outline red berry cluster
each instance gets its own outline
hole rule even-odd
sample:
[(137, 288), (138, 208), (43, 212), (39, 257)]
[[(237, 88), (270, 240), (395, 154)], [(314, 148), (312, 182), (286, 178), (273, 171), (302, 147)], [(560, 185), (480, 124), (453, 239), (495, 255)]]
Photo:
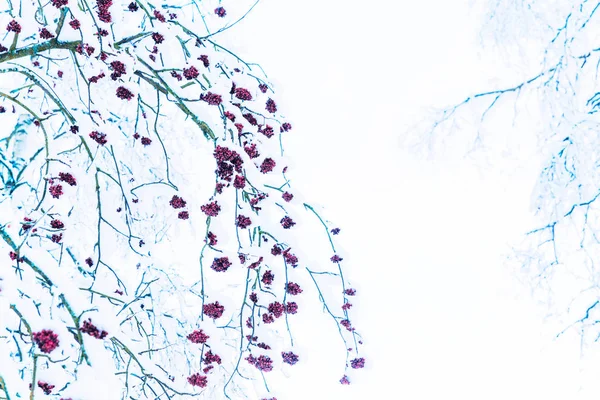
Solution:
[(222, 99), (221, 95), (216, 94), (209, 91), (206, 93), (204, 93), (200, 95), (200, 100), (207, 102), (210, 105), (218, 105), (222, 103)]
[(266, 109), (269, 113), (273, 113), (277, 112), (277, 107), (275, 101), (270, 98), (269, 98), (266, 103)]
[(76, 180), (72, 174), (68, 173), (60, 172), (59, 175), (59, 180), (65, 182), (71, 186), (76, 186), (77, 183)]
[(209, 60), (208, 55), (200, 55), (202, 56), (198, 57), (199, 58), (197, 59), (202, 61), (205, 68), (207, 68), (211, 65), (210, 64)]
[(83, 325), (80, 329), (81, 332), (89, 335), (93, 337), (98, 339), (102, 339), (106, 338), (107, 335), (108, 337), (108, 332), (104, 330), (100, 330), (95, 326), (91, 323), (91, 319), (87, 319), (89, 320), (84, 321)]
[(128, 101), (134, 98), (135, 97), (133, 93), (128, 89), (122, 86), (120, 86), (119, 88), (118, 86), (116, 93), (117, 97), (124, 100), (128, 100)]
[(297, 283), (292, 282), (288, 282), (286, 286), (286, 292), (291, 295), (297, 295), (303, 292), (303, 291)]
[(19, 23), (15, 20), (13, 20), (9, 22), (6, 29), (7, 29), (7, 31), (11, 32), (11, 31), (16, 33), (17, 34), (21, 32), (21, 27)]
[(281, 353), (283, 360), (283, 362), (288, 364), (292, 365), (296, 364), (299, 360), (299, 359), (298, 355), (297, 355), (292, 352), (283, 352)]
[(273, 367), (273, 362), (270, 358), (270, 357), (264, 355), (260, 355), (257, 359), (251, 354), (245, 358), (250, 364), (255, 366), (258, 370), (265, 372), (269, 372), (272, 371)]
[(182, 198), (178, 196), (174, 195), (170, 201), (169, 203), (173, 208), (177, 209), (186, 207), (187, 204), (185, 200)]
[(44, 28), (43, 27), (40, 31), (39, 36), (40, 34), (40, 38), (45, 39), (50, 39), (54, 37), (55, 35), (51, 33), (48, 29)]
[(49, 187), (49, 191), (53, 198), (54, 198), (58, 199), (63, 193), (62, 186), (59, 184), (54, 184)]
[(33, 341), (43, 353), (50, 353), (56, 349), (59, 345), (58, 335), (51, 330), (43, 330), (38, 332), (33, 333)]
[(188, 68), (183, 68), (183, 75), (187, 80), (191, 80), (196, 78), (199, 76), (199, 72), (195, 66), (191, 66)]
[(221, 208), (216, 201), (211, 202), (205, 205), (201, 206), (201, 211), (205, 213), (208, 216), (212, 217), (216, 217), (220, 211), (222, 209)]
[(250, 218), (240, 214), (240, 215), (237, 216), (236, 222), (236, 226), (237, 226), (241, 229), (245, 229), (249, 227), (252, 223), (251, 219)]
[(226, 11), (223, 7), (219, 7), (214, 10), (216, 15), (217, 14), (220, 17), (225, 17), (226, 13)]
[(52, 393), (52, 391), (55, 387), (55, 385), (52, 385), (48, 383), (40, 381), (38, 381), (37, 384), (38, 387), (41, 388), (44, 393), (44, 394), (48, 395)]
[(204, 333), (203, 330), (195, 330), (187, 336), (187, 339), (196, 344), (204, 344), (209, 338), (209, 336)]
[(213, 303), (205, 304), (203, 308), (203, 314), (213, 319), (217, 319), (221, 317), (223, 314), (225, 308), (217, 301), (217, 302)]
[(101, 21), (107, 23), (111, 23), (112, 21), (112, 17), (110, 12), (109, 9), (112, 5), (113, 4), (112, 0), (97, 0), (96, 5), (97, 3), (98, 9), (97, 13), (100, 20)]
[(116, 60), (110, 63), (110, 66), (113, 72), (110, 74), (112, 80), (115, 81), (120, 77), (126, 74), (126, 67), (124, 63), (120, 61)]
[(295, 225), (297, 224), (288, 216), (285, 216), (280, 222), (283, 228), (285, 229), (289, 229)]
[(228, 257), (222, 257), (218, 258), (214, 258), (214, 260), (211, 266), (211, 267), (214, 271), (221, 272), (227, 271), (227, 269), (233, 264), (229, 261)]
[(207, 377), (198, 373), (195, 373), (187, 378), (188, 382), (193, 386), (197, 386), (203, 388), (204, 388), (208, 385)]
[(260, 166), (260, 172), (264, 174), (273, 171), (274, 167), (276, 166), (276, 162), (273, 159), (269, 158), (265, 158)]
[(241, 100), (245, 100), (248, 101), (253, 99), (252, 95), (251, 94), (248, 89), (242, 88), (236, 88), (235, 91), (235, 97)]
[(105, 145), (107, 142), (106, 135), (107, 134), (96, 131), (92, 131), (89, 135), (89, 137), (93, 139), (94, 141), (100, 145)]

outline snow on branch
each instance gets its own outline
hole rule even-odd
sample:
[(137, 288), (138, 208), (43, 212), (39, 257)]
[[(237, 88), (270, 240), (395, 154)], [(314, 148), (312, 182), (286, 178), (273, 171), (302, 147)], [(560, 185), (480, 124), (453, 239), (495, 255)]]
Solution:
[[(219, 33), (235, 27), (258, 3), (249, 4), (240, 12), (227, 10), (216, 2), (114, 2), (110, 0), (52, 0), (46, 3), (6, 1), (0, 19), (0, 28), (5, 29), (0, 49), (0, 260), (0, 399), (37, 398), (50, 394), (65, 399), (178, 399), (186, 397), (239, 399), (273, 395), (268, 373), (301, 364), (304, 355), (296, 350), (303, 338), (294, 336), (294, 314), (309, 311), (311, 292), (339, 333), (340, 383), (349, 384), (352, 370), (363, 368), (366, 360), (360, 354), (361, 337), (353, 325), (350, 298), (356, 294), (343, 273), (342, 259), (334, 244), (340, 230), (324, 218), (320, 210), (292, 190), (283, 153), (283, 139), (295, 131), (279, 109), (274, 90), (259, 65), (247, 62), (217, 41)], [(329, 248), (319, 262), (307, 265), (306, 256), (323, 241)], [(322, 234), (314, 235), (304, 228), (317, 221)]]

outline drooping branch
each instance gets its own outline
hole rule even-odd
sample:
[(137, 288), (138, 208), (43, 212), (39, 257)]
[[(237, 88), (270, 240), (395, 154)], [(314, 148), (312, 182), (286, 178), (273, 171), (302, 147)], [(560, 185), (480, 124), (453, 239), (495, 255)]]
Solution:
[[(188, 4), (166, 8), (137, 0), (118, 10), (109, 2), (83, 0), (77, 8), (56, 0), (42, 8), (49, 21), (59, 20), (54, 35), (42, 26), (33, 36), (13, 20), (10, 30), (15, 48), (0, 55), (1, 72), (14, 79), (14, 87), (8, 79), (0, 92), (0, 117), (13, 122), (5, 106), (12, 102), (19, 121), (13, 133), (0, 143), (0, 164), (10, 179), (31, 190), (19, 190), (14, 202), (0, 202), (5, 219), (0, 226), (21, 226), (17, 244), (2, 227), (3, 244), (16, 272), (15, 304), (36, 331), (61, 338), (51, 346), (29, 340), (13, 320), (5, 324), (12, 337), (0, 337), (19, 354), (14, 360), (25, 372), (58, 346), (65, 355), (64, 376), (41, 386), (34, 375), (28, 394), (21, 387), (9, 396), (26, 397), (60, 387), (52, 395), (75, 398), (70, 387), (84, 362), (95, 365), (98, 353), (91, 348), (94, 339), (104, 341), (102, 348), (115, 363), (108, 367), (120, 383), (118, 390), (126, 397), (233, 396), (257, 377), (269, 393), (265, 373), (284, 363), (292, 365), (299, 359), (292, 351), (301, 339), (292, 335), (293, 319), (299, 308), (293, 299), (311, 279), (327, 273), (300, 268), (283, 231), (295, 225), (292, 209), (303, 207), (291, 196), (282, 150), (282, 136), (292, 128), (277, 111), (273, 88), (257, 68), (209, 37), (199, 35), (183, 10)], [(342, 334), (348, 336), (347, 298), (340, 264), (334, 273), (337, 296), (329, 298), (321, 282), (317, 285)], [(199, 269), (162, 255), (161, 245), (187, 240), (185, 253), (199, 252)], [(99, 321), (116, 321), (108, 333), (81, 317), (93, 310)], [(52, 290), (32, 290), (21, 263), (29, 265), (39, 279), (32, 284)], [(67, 301), (66, 284), (79, 289), (81, 304)], [(44, 327), (62, 325), (70, 334), (55, 333)], [(77, 41), (65, 41), (66, 29), (82, 38)], [(29, 166), (18, 171), (10, 157)], [(10, 185), (0, 189), (0, 195), (13, 195)], [(213, 14), (222, 18), (226, 11), (220, 6)], [(43, 260), (43, 271), (29, 259)], [(204, 20), (206, 10), (194, 1)], [(23, 345), (32, 346), (32, 352), (20, 352)], [(288, 335), (271, 323), (285, 325)], [(56, 367), (51, 359), (46, 376)], [(152, 189), (141, 193), (138, 189), (152, 185)], [(212, 391), (198, 391), (210, 383)], [(237, 25), (240, 17), (223, 29)], [(208, 142), (201, 140), (196, 125)], [(130, 24), (126, 30), (117, 20)], [(191, 131), (180, 124), (184, 118)], [(327, 237), (335, 252), (333, 238)], [(156, 95), (156, 104), (147, 101)], [(279, 353), (283, 359), (270, 358)]]

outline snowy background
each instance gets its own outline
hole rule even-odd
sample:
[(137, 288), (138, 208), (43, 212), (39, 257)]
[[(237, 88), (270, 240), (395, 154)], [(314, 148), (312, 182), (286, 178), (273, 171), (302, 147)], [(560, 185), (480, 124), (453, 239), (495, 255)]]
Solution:
[[(506, 56), (516, 48), (506, 45), (503, 52), (491, 52), (490, 32), (480, 36), (486, 3), (471, 4), (463, 0), (424, 2), (387, 2), (262, 0), (244, 21), (215, 38), (248, 61), (260, 63), (276, 87), (278, 104), (295, 127), (284, 139), (292, 186), (298, 197), (327, 208), (322, 214), (342, 231), (339, 237), (347, 280), (359, 291), (354, 301), (352, 323), (363, 336), (366, 369), (351, 372), (351, 386), (340, 386), (345, 354), (331, 320), (314, 303), (292, 323), (301, 363), (270, 374), (269, 383), (278, 399), (360, 399), (378, 397), (386, 399), (593, 399), (600, 391), (597, 347), (582, 346), (574, 329), (556, 339), (557, 334), (574, 321), (551, 314), (552, 294), (535, 292), (511, 256), (526, 232), (536, 226), (530, 204), (541, 163), (534, 138), (535, 124), (524, 121), (512, 127), (512, 116), (500, 113), (489, 116), (486, 131), (488, 148), (470, 149), (474, 128), (461, 119), (452, 131), (430, 135), (419, 123), (428, 107), (453, 105), (474, 92), (521, 80), (528, 61), (524, 50), (513, 59), (522, 61), (523, 69), (507, 68)], [(309, 266), (322, 256), (317, 249), (301, 257)], [(232, 16), (241, 16), (247, 9), (223, 2)], [(314, 235), (324, 233), (313, 218)], [(306, 297), (315, 298), (315, 289), (306, 288)], [(94, 393), (101, 398), (112, 399), (109, 393)]]
[[(480, 157), (475, 164), (449, 145), (436, 153), (436, 161), (411, 151), (405, 140), (423, 107), (451, 105), (500, 77), (510, 82), (511, 72), (485, 51), (479, 34), (483, 22), (481, 10), (464, 1), (390, 2), (262, 0), (251, 14), (234, 29), (219, 35), (219, 40), (262, 66), (277, 88), (281, 104), (295, 125), (293, 135), (288, 136), (286, 153), (293, 161), (292, 182), (297, 192), (326, 208), (327, 217), (339, 225), (349, 277), (361, 295), (355, 299), (355, 324), (365, 339), (366, 367), (347, 388), (339, 385), (339, 359), (332, 358), (329, 344), (335, 342), (335, 330), (320, 328), (329, 322), (324, 316), (307, 322), (299, 332), (310, 358), (298, 364), (277, 395), (283, 399), (361, 399), (365, 398), (408, 399), (456, 398), (465, 399), (597, 399), (599, 367), (592, 364), (599, 349), (579, 346), (577, 331), (555, 338), (566, 325), (548, 315), (544, 304), (539, 304), (509, 258), (512, 247), (533, 224), (530, 201), (539, 168), (535, 146), (523, 128), (519, 149), (503, 153), (502, 159)], [(502, 135), (500, 120), (497, 135)]]

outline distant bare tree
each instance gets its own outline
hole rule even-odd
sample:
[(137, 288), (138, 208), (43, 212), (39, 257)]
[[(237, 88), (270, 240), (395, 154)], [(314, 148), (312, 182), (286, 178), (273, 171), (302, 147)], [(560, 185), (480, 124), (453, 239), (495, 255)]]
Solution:
[(503, 147), (516, 151), (525, 142), (536, 143), (543, 163), (534, 193), (533, 204), (539, 223), (528, 232), (524, 245), (516, 250), (515, 255), (536, 288), (542, 291), (554, 310), (566, 316), (565, 332), (571, 328), (579, 329), (586, 343), (600, 339), (600, 113), (600, 92), (598, 78), (600, 63), (600, 2), (515, 0), (507, 2), (499, 1), (490, 4), (482, 33), (488, 51), (497, 51), (508, 60), (522, 78), (507, 85), (492, 87), (472, 94), (441, 112), (435, 117), (433, 126), (421, 132), (423, 141), (432, 146), (440, 140), (468, 139), (468, 154), (486, 155)]

